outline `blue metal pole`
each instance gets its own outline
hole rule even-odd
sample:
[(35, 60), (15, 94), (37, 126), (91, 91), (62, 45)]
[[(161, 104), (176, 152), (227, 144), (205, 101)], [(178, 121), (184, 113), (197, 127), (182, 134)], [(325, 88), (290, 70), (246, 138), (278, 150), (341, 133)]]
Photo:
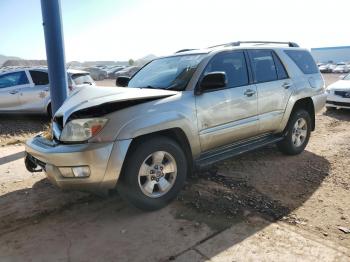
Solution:
[(65, 65), (65, 60), (64, 45), (62, 21), (61, 12), (61, 5), (60, 0), (41, 0), (41, 4), (43, 23), (45, 38), (46, 50), (48, 69), (50, 84), (51, 106), (52, 112), (53, 114), (58, 110), (65, 100), (67, 96), (67, 75)]

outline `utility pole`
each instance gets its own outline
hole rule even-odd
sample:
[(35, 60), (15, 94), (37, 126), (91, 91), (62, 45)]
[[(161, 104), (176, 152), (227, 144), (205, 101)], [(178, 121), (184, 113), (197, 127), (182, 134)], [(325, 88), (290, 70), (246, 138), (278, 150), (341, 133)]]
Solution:
[(68, 90), (67, 75), (65, 65), (65, 57), (64, 46), (63, 31), (60, 0), (41, 0), (41, 5), (46, 49), (47, 60), (50, 85), (51, 104), (52, 116), (58, 110), (66, 99)]

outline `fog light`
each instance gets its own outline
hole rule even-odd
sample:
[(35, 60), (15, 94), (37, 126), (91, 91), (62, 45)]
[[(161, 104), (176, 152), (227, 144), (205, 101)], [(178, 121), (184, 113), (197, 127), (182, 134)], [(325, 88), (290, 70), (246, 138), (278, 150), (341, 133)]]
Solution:
[(72, 170), (75, 178), (76, 177), (89, 177), (90, 175), (90, 170), (88, 166), (81, 166), (79, 167), (73, 167)]
[(65, 177), (74, 177), (72, 170), (70, 167), (60, 167), (59, 169), (61, 173), (62, 176)]

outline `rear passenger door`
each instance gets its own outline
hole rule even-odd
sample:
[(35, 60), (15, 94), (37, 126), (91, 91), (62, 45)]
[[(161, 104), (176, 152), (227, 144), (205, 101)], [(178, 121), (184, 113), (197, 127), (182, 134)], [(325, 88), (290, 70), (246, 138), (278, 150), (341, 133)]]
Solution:
[(254, 79), (254, 82), (257, 86), (258, 100), (259, 131), (260, 134), (273, 132), (278, 129), (280, 124), (288, 101), (293, 89), (293, 83), (280, 59), (274, 51), (266, 49), (260, 50), (254, 50), (248, 50)]
[(250, 84), (248, 70), (246, 61), (246, 57), (243, 51), (233, 51), (220, 53), (214, 56), (208, 64), (202, 75), (212, 72), (225, 72), (227, 79), (227, 84), (224, 88), (210, 92), (206, 92), (196, 96), (196, 105), (199, 133), (200, 140), (202, 151), (206, 151), (218, 147), (246, 138), (254, 136), (257, 132), (258, 123), (257, 119), (257, 98), (255, 85)]
[(48, 73), (43, 71), (37, 70), (29, 70), (30, 75), (33, 83), (32, 86), (22, 89), (20, 97), (21, 103), (23, 109), (29, 112), (45, 112), (46, 108), (49, 98), (49, 84)]

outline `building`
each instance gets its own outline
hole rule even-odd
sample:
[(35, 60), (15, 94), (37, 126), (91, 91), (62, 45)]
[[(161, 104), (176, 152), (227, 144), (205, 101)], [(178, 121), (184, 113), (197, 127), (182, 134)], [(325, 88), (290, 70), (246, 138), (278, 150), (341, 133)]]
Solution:
[(311, 52), (316, 62), (329, 62), (331, 61), (336, 63), (339, 62), (350, 62), (350, 46), (341, 46), (337, 47), (331, 47), (315, 48), (311, 48)]

